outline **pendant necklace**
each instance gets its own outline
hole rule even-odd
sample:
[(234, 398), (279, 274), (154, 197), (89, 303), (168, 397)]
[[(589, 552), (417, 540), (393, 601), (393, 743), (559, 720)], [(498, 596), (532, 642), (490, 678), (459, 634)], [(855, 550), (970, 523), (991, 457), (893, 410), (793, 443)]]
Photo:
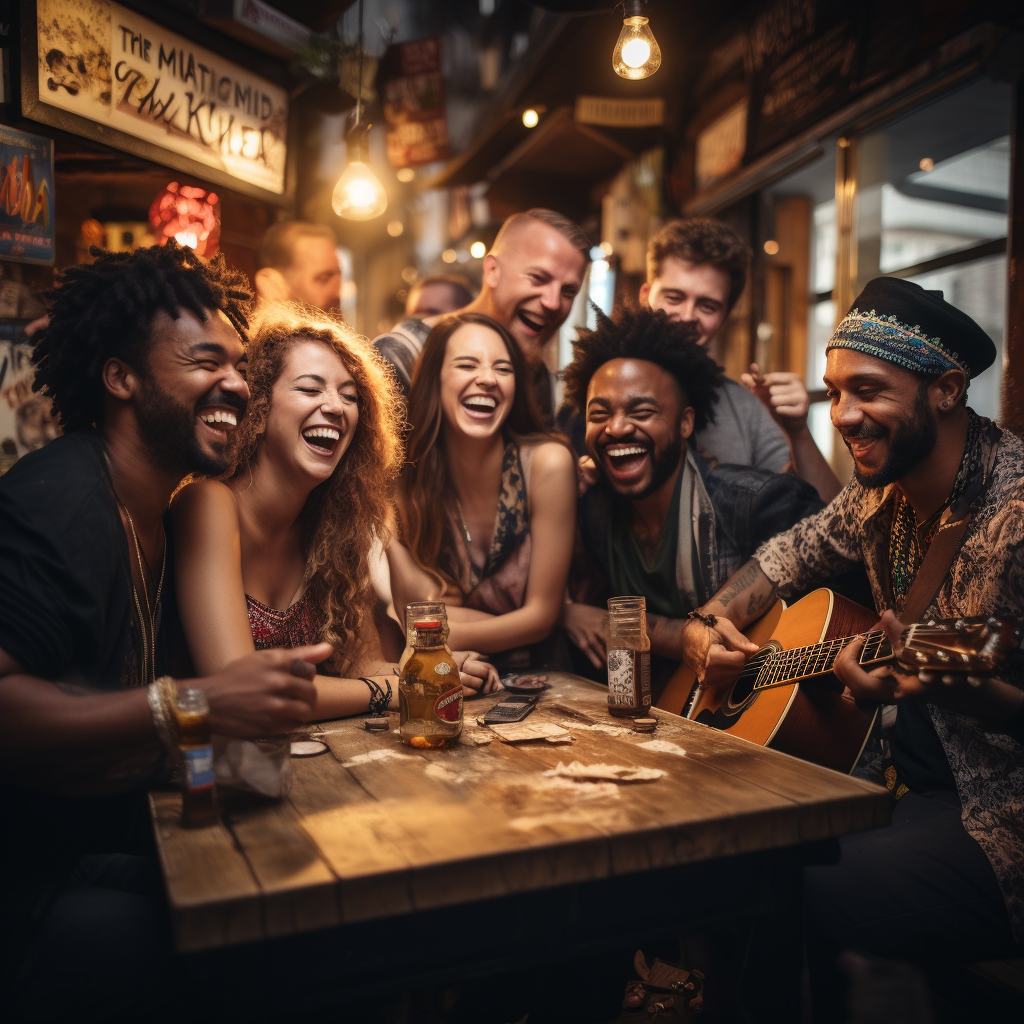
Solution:
[(127, 520), (134, 545), (143, 591), (147, 615), (143, 617), (142, 608), (134, 581), (132, 579), (132, 593), (142, 635), (143, 675), (143, 686), (153, 682), (156, 678), (155, 636), (156, 616), (159, 608), (166, 567), (167, 539), (164, 531), (162, 562), (160, 576), (153, 604), (150, 603), (142, 550), (132, 517), (126, 506), (117, 497), (117, 502)]

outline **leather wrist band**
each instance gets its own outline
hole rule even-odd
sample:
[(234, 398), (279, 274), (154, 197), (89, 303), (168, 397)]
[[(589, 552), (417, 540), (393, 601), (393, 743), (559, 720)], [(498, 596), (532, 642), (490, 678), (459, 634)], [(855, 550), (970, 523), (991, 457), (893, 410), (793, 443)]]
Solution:
[(389, 709), (392, 697), (392, 688), (389, 679), (385, 676), (385, 686), (383, 687), (370, 677), (360, 677), (362, 681), (366, 683), (370, 690), (370, 698), (368, 706), (369, 713), (374, 716), (386, 715)]
[(704, 614), (696, 610), (687, 613), (687, 618), (693, 620), (699, 621), (706, 626), (713, 629), (717, 626), (718, 618), (712, 614)]

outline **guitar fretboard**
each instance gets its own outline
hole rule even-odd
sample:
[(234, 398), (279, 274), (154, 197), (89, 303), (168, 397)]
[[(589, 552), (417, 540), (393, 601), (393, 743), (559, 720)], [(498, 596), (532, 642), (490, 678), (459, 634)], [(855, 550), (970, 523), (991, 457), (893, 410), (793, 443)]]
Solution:
[[(753, 686), (755, 690), (791, 683), (830, 672), (837, 656), (856, 636), (847, 636), (799, 648), (773, 652), (749, 665), (741, 675), (756, 674)], [(884, 630), (876, 630), (867, 634), (859, 659), (861, 666), (889, 660), (893, 657), (890, 641)]]

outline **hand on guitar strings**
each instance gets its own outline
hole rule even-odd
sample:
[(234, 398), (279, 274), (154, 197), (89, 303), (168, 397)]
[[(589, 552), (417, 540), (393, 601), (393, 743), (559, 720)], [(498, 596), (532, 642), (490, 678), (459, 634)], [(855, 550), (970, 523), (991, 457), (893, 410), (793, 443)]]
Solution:
[[(1018, 687), (991, 677), (969, 682), (966, 674), (953, 675), (951, 682), (938, 682), (940, 673), (932, 673), (925, 682), (917, 673), (909, 672), (892, 662), (867, 672), (858, 663), (866, 639), (862, 634), (847, 645), (835, 659), (833, 670), (835, 677), (846, 686), (855, 698), (889, 703), (909, 697), (924, 696), (929, 703), (966, 713), (987, 723), (998, 725), (1019, 713), (1022, 701)], [(874, 629), (884, 629), (897, 656), (902, 650), (903, 626), (891, 610), (887, 610)]]
[(683, 660), (695, 674), (701, 687), (714, 687), (723, 686), (733, 681), (749, 657), (758, 650), (758, 646), (747, 639), (728, 618), (719, 615), (713, 628), (696, 619), (687, 619), (683, 627), (682, 638)]
[[(892, 662), (867, 672), (862, 668), (859, 661), (866, 637), (862, 634), (853, 639), (836, 657), (833, 668), (834, 675), (850, 692), (855, 698), (886, 703), (890, 703), (903, 697), (918, 695), (924, 691), (924, 686), (915, 674), (902, 671)], [(893, 650), (897, 655), (902, 649), (902, 638), (903, 626), (891, 610), (886, 610), (874, 628), (885, 630)]]

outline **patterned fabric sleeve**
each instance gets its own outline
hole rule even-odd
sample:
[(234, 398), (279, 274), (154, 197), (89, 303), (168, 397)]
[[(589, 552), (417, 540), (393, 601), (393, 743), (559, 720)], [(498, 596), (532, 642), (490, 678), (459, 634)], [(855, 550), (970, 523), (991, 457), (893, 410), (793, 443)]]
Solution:
[(861, 558), (861, 517), (864, 501), (864, 489), (851, 482), (830, 505), (815, 514), (803, 519), (790, 529), (777, 535), (759, 547), (754, 555), (764, 573), (778, 588), (783, 598), (809, 590), (833, 576), (852, 568)]

